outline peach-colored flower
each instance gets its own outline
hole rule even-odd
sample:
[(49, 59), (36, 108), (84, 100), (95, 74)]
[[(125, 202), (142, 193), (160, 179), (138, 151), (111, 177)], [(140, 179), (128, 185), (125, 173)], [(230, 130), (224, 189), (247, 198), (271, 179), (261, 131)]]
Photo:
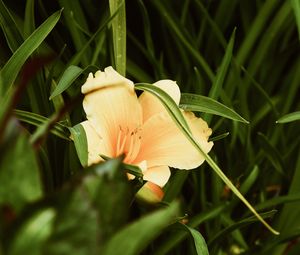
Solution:
[[(148, 92), (143, 92), (139, 98), (136, 95), (133, 82), (125, 78), (119, 74), (111, 67), (106, 67), (104, 72), (98, 71), (94, 75), (90, 73), (85, 84), (82, 87), (82, 93), (86, 95), (83, 102), (83, 106), (88, 120), (81, 123), (86, 133), (88, 146), (88, 165), (99, 162), (103, 160), (99, 155), (104, 155), (108, 157), (116, 157), (122, 154), (126, 155), (123, 162), (139, 166), (143, 172), (143, 178), (161, 187), (165, 185), (170, 176), (170, 167), (182, 169), (190, 169), (195, 168), (204, 162), (203, 156), (197, 151), (180, 130), (169, 115), (165, 108), (157, 98)], [(208, 141), (211, 131), (206, 122), (200, 118), (198, 118), (191, 112), (182, 112), (192, 132), (194, 137), (201, 146), (204, 152), (208, 154), (214, 143)], [(180, 91), (176, 82), (169, 80), (161, 80), (153, 84), (170, 95), (177, 104), (179, 104), (180, 96)]]

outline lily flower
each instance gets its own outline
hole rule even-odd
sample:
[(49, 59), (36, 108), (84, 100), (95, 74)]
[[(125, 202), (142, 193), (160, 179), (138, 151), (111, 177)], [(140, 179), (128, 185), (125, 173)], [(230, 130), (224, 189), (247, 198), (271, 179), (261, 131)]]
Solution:
[[(166, 184), (171, 174), (169, 167), (181, 169), (192, 169), (197, 167), (204, 162), (204, 158), (194, 147), (176, 125), (160, 101), (153, 95), (148, 92), (143, 92), (138, 98), (134, 89), (134, 83), (119, 74), (112, 67), (108, 67), (103, 71), (97, 71), (94, 76), (91, 72), (81, 90), (85, 96), (83, 102), (83, 107), (86, 114), (87, 120), (81, 123), (86, 133), (88, 148), (88, 165), (103, 161), (100, 155), (104, 155), (108, 157), (116, 157), (125, 154), (124, 163), (140, 166), (143, 172), (143, 179), (162, 187)], [(214, 144), (207, 140), (212, 132), (205, 121), (197, 117), (191, 112), (182, 112), (195, 138), (205, 153), (209, 152)], [(176, 82), (169, 80), (161, 80), (153, 84), (168, 93), (178, 105), (180, 98), (180, 91)], [(129, 179), (134, 178), (129, 175)]]

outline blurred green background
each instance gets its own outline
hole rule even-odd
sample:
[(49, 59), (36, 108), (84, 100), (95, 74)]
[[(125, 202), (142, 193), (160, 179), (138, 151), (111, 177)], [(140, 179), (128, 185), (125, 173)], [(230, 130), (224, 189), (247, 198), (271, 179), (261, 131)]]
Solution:
[[(271, 254), (298, 255), (300, 251), (300, 138), (299, 134), (300, 104), (300, 60), (299, 56), (300, 0), (220, 0), (187, 0), (183, 1), (159, 0), (110, 0), (8, 1), (0, 0), (0, 182), (0, 254), (209, 254)], [(245, 197), (281, 235), (275, 237), (247, 209), (206, 163), (192, 171), (173, 170), (171, 178), (165, 189), (165, 197), (160, 205), (150, 205), (136, 201), (135, 195), (140, 182), (128, 182), (122, 170), (125, 166), (117, 158), (86, 169), (82, 165), (80, 129), (76, 125), (85, 119), (82, 107), (80, 89), (88, 73), (113, 65), (121, 73), (134, 81), (151, 83), (164, 78), (176, 80), (182, 92), (181, 107), (196, 112), (208, 122), (213, 131), (214, 146), (210, 155)]]

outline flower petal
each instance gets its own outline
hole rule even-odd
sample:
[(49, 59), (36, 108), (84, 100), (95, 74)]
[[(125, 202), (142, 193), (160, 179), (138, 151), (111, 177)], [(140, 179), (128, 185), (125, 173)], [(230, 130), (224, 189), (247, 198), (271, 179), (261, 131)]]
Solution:
[[(131, 160), (134, 159), (139, 150), (140, 142), (138, 133), (142, 120), (142, 111), (133, 87), (131, 88), (123, 83), (118, 86), (110, 86), (95, 90), (87, 94), (86, 95), (83, 101), (83, 107), (88, 119), (95, 130), (109, 148), (108, 149), (112, 157), (118, 156), (123, 153), (128, 153), (126, 163), (130, 163)], [(106, 80), (103, 80), (103, 84), (105, 84)], [(97, 80), (97, 77), (93, 79)]]
[[(165, 112), (167, 112), (165, 108), (160, 101), (160, 100), (150, 93), (148, 92), (143, 92), (139, 98), (139, 100), (143, 110), (143, 122), (145, 122), (152, 116), (158, 113)], [(178, 105), (180, 100), (180, 96), (181, 96), (179, 88), (175, 81), (169, 80), (161, 80), (153, 84), (154, 85), (165, 91), (176, 103)]]
[(87, 139), (88, 151), (88, 165), (91, 165), (99, 162), (103, 160), (100, 156), (100, 154), (110, 156), (111, 154), (104, 141), (97, 133), (92, 126), (89, 121), (85, 121), (81, 123), (80, 123), (83, 127), (85, 131)]
[(149, 168), (144, 172), (142, 173), (144, 174), (143, 179), (151, 182), (161, 187), (162, 187), (166, 184), (169, 179), (171, 174), (170, 170), (168, 166), (158, 166)]
[[(167, 113), (162, 113), (153, 116), (143, 125), (141, 137), (142, 135), (140, 154), (136, 157), (137, 162), (142, 160), (147, 160), (147, 165), (149, 168), (155, 166), (166, 165), (181, 169), (189, 169), (196, 168), (204, 162), (204, 158), (196, 148), (192, 145)], [(198, 118), (191, 112), (183, 112), (184, 116), (195, 138), (205, 153), (209, 152), (213, 146), (213, 142), (208, 142), (208, 138), (212, 131), (208, 126), (206, 122), (200, 118)]]
[(114, 70), (111, 66), (110, 66), (106, 68), (105, 67), (104, 72), (100, 71), (100, 70), (95, 73), (95, 77), (91, 72), (89, 75), (86, 82), (85, 83), (82, 87), (81, 90), (83, 94), (86, 94), (98, 89), (110, 86), (121, 85), (125, 85), (132, 89), (134, 88), (133, 82), (127, 79)]

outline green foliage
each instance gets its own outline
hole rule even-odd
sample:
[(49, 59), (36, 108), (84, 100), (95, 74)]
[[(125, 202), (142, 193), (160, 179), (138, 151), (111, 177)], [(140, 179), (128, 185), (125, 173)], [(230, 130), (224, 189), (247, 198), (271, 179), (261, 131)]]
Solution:
[[(99, 1), (63, 0), (51, 2), (30, 0), (17, 2), (0, 0), (0, 103), (0, 254), (209, 254), (299, 254), (300, 173), (299, 104), (300, 79), (299, 42), (299, 1), (252, 0), (239, 1), (233, 0), (211, 1), (199, 0), (177, 1), (144, 0), (127, 1), (115, 0)], [(155, 206), (138, 202), (135, 195), (141, 184), (142, 173), (138, 167), (123, 164), (120, 159), (109, 159), (104, 163), (87, 168), (87, 141), (80, 122), (85, 119), (81, 103), (82, 97), (80, 89), (88, 73), (113, 65), (120, 73), (135, 81), (137, 90), (146, 90), (161, 98), (187, 137), (193, 142), (189, 129), (174, 103), (161, 91), (147, 84), (162, 79), (176, 80), (183, 92), (180, 103), (181, 109), (192, 111), (206, 119), (213, 131), (214, 146), (205, 164), (198, 169), (190, 171), (172, 170), (172, 176), (164, 189), (165, 195), (162, 203)], [(258, 221), (233, 193), (245, 198), (265, 220), (282, 234), (274, 236)], [(128, 182), (126, 172), (133, 174), (139, 179)]]

